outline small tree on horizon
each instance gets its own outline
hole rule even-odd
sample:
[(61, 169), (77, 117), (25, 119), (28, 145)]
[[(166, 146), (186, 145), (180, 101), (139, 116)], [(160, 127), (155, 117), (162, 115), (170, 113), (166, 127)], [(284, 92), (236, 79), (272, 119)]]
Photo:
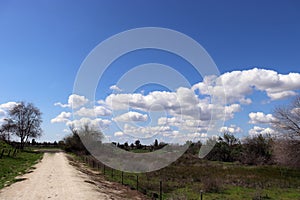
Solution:
[(155, 139), (154, 143), (154, 147), (157, 148), (159, 144), (157, 139)]
[(135, 143), (136, 148), (140, 148), (141, 147), (141, 143), (140, 140), (136, 140)]

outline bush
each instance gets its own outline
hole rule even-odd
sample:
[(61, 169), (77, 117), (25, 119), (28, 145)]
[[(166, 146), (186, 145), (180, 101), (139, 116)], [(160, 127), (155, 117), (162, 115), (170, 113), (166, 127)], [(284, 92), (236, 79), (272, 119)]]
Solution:
[(220, 193), (223, 189), (223, 187), (222, 180), (218, 178), (214, 177), (205, 177), (202, 181), (203, 185), (203, 189), (205, 192), (216, 193)]
[(260, 134), (260, 135), (255, 136), (246, 138), (243, 143), (243, 149), (242, 156), (240, 161), (245, 164), (256, 165), (266, 164), (270, 164), (273, 162), (272, 159), (272, 153), (273, 139), (269, 136), (265, 136), (265, 137)]
[(299, 140), (285, 139), (279, 139), (275, 141), (273, 147), (274, 155), (273, 155), (275, 162), (279, 164), (284, 166), (296, 168), (300, 168), (300, 142)]
[(73, 133), (73, 134), (68, 136), (64, 138), (64, 147), (65, 151), (70, 152), (77, 153), (81, 154), (88, 155), (89, 153), (86, 149), (81, 140), (78, 134), (77, 133)]
[(241, 149), (241, 144), (239, 140), (233, 135), (228, 133), (224, 133), (223, 137), (219, 137), (218, 141), (217, 142), (209, 154), (205, 157), (209, 160), (219, 161), (226, 162), (233, 162), (239, 160), (242, 148)]

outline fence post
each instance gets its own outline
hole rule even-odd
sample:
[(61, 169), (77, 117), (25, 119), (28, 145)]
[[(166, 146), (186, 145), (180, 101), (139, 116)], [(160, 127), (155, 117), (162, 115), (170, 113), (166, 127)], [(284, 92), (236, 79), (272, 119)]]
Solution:
[(122, 185), (124, 185), (123, 178), (124, 174), (123, 170), (121, 174), (121, 179)]
[(11, 148), (8, 153), (8, 156), (10, 156), (11, 150)]
[(162, 200), (162, 181), (160, 181), (160, 200)]
[(103, 165), (103, 173), (105, 176), (105, 169), (106, 171), (105, 165)]
[(203, 192), (204, 191), (200, 190), (200, 200), (203, 200)]
[(136, 189), (138, 192), (139, 183), (139, 179), (137, 174), (136, 179)]
[(17, 152), (17, 149), (15, 148), (13, 153), (13, 157), (15, 157)]
[(1, 160), (4, 154), (4, 150), (3, 148), (0, 156), (0, 158)]

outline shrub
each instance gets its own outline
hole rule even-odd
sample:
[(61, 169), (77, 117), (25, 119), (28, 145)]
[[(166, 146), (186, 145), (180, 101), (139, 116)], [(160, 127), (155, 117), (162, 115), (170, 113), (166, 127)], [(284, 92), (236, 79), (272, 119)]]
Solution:
[(214, 177), (204, 177), (206, 178), (202, 179), (203, 186), (203, 190), (206, 192), (217, 193), (221, 192), (223, 189), (223, 184), (221, 179)]
[(245, 164), (256, 165), (264, 164), (268, 164), (272, 163), (272, 153), (273, 139), (269, 136), (262, 136), (261, 134), (256, 136), (246, 138), (243, 143), (243, 149), (242, 153), (241, 162)]
[(274, 155), (273, 155), (275, 162), (279, 164), (284, 166), (296, 168), (300, 168), (300, 142), (299, 140), (285, 139), (279, 139), (275, 141), (273, 147)]

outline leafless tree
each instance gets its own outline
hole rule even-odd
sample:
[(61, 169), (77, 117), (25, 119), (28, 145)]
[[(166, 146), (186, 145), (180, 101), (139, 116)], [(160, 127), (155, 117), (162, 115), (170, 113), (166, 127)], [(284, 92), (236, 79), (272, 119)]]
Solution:
[(22, 149), (24, 148), (24, 144), (28, 141), (28, 138), (34, 138), (39, 137), (42, 133), (41, 125), (42, 121), (41, 116), (42, 114), (38, 108), (36, 107), (31, 103), (26, 104), (23, 102), (21, 102), (16, 105), (9, 111), (8, 116), (5, 120), (7, 123), (2, 124), (2, 129), (7, 131), (8, 130), (20, 138), (20, 148)]
[(100, 145), (101, 144), (104, 137), (103, 133), (98, 129), (87, 124), (86, 124), (81, 127), (77, 128), (73, 125), (69, 127), (72, 133), (72, 135), (70, 135), (64, 138), (65, 143), (65, 147), (67, 151), (77, 152), (78, 153), (89, 154), (89, 153), (86, 148), (86, 145), (90, 149), (91, 149)]
[(275, 141), (274, 146), (274, 158), (279, 164), (288, 166), (292, 167), (296, 167), (300, 168), (300, 156), (299, 158), (300, 150), (300, 95), (294, 99), (290, 105), (280, 107), (276, 108), (274, 112), (274, 116), (277, 120), (273, 122), (273, 127), (280, 133), (280, 137)]
[(291, 137), (292, 138), (296, 137), (300, 137), (300, 96), (299, 96), (289, 105), (285, 106), (277, 107), (274, 112), (274, 116), (277, 120), (276, 119), (273, 123), (273, 127), (280, 133), (285, 136)]
[(295, 140), (289, 139), (279, 138), (274, 142), (273, 151), (274, 160), (279, 164), (282, 165), (296, 168), (300, 168), (300, 142), (299, 140)]

